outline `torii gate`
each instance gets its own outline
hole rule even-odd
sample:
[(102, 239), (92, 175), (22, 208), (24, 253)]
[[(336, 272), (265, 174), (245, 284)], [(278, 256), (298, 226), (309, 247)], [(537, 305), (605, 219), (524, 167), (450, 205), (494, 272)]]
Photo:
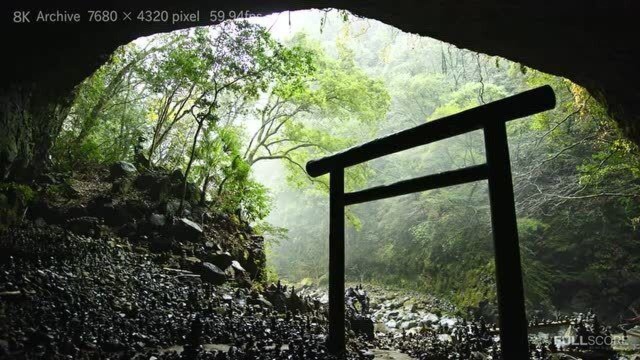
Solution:
[[(487, 179), (489, 188), (492, 227), (494, 240), (498, 307), (502, 357), (509, 360), (528, 358), (528, 343), (521, 264), (506, 126), (506, 122), (555, 108), (555, 95), (551, 87), (546, 85), (383, 137), (317, 160), (309, 161), (306, 165), (307, 174), (314, 177), (330, 173), (329, 328), (328, 346), (331, 353), (341, 355), (345, 350), (345, 293), (344, 276), (345, 272), (344, 211), (345, 206), (407, 194)], [(349, 193), (344, 193), (344, 169), (376, 158), (466, 133), (480, 129), (484, 132), (486, 155), (485, 164), (425, 176)]]

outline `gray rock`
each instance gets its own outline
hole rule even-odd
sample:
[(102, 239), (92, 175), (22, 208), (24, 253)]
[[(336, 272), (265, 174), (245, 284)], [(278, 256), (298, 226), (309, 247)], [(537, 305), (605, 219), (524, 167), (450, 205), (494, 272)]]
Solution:
[(388, 304), (388, 308), (394, 310), (392, 309), (397, 309), (401, 307), (403, 303), (399, 301), (395, 301)]
[(105, 223), (110, 226), (116, 227), (121, 226), (131, 221), (133, 217), (128, 211), (126, 207), (121, 205), (122, 204), (115, 205), (112, 199), (108, 198), (102, 198), (90, 204), (89, 209), (90, 216), (93, 216), (104, 219)]
[(217, 266), (222, 269), (225, 269), (232, 265), (233, 259), (233, 258), (229, 252), (224, 252), (220, 251), (213, 254), (211, 254), (207, 256), (206, 260)]
[(157, 201), (161, 202), (165, 201), (168, 197), (170, 192), (170, 182), (169, 177), (162, 174), (150, 173), (146, 173), (137, 177), (134, 182), (135, 187), (141, 191), (146, 192), (153, 201)]
[(181, 218), (177, 221), (176, 228), (176, 235), (183, 240), (194, 242), (200, 239), (203, 232), (202, 228), (194, 222), (186, 218)]
[(445, 325), (450, 327), (454, 325), (458, 322), (457, 319), (451, 318), (443, 318), (440, 320), (440, 324), (441, 326), (445, 326)]
[(435, 314), (431, 313), (427, 313), (422, 319), (423, 322), (428, 323), (436, 323), (439, 321), (439, 317)]
[(400, 328), (406, 330), (417, 327), (418, 325), (418, 323), (414, 321), (403, 321), (405, 322), (401, 323)]
[(220, 268), (215, 265), (208, 262), (202, 262), (197, 268), (197, 272), (200, 274), (203, 281), (216, 285), (220, 285), (224, 284), (227, 280), (227, 275)]
[(417, 319), (418, 316), (414, 313), (405, 313), (402, 318), (405, 321), (409, 321)]
[(397, 322), (395, 320), (391, 320), (384, 324), (389, 328), (396, 328), (397, 326)]
[(112, 183), (111, 191), (113, 194), (122, 195), (126, 194), (130, 191), (132, 186), (132, 182), (131, 179), (124, 177), (121, 178), (116, 180)]
[(164, 227), (166, 223), (166, 216), (161, 214), (159, 214), (153, 213), (155, 214), (151, 214), (149, 218), (149, 222), (152, 226), (157, 227)]
[(173, 199), (168, 201), (167, 201), (162, 208), (161, 211), (168, 215), (177, 215), (178, 209), (179, 209), (180, 201), (178, 200)]
[(407, 311), (414, 312), (418, 311), (418, 305), (415, 303), (413, 303), (409, 305), (405, 305), (405, 308)]
[(246, 270), (242, 267), (238, 261), (234, 260), (231, 263), (231, 267), (236, 271), (242, 272), (246, 272)]
[(196, 257), (187, 257), (182, 260), (182, 266), (187, 269), (191, 270), (196, 269), (199, 267), (202, 262), (201, 260)]
[(136, 167), (132, 164), (128, 162), (123, 161), (119, 161), (110, 166), (110, 174), (109, 178), (113, 181), (122, 177), (129, 176), (133, 175), (137, 173)]

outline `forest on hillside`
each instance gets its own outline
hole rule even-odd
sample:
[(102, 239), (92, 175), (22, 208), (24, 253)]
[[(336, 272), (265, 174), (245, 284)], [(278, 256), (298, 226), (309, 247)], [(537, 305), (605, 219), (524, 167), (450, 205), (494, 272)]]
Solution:
[[(78, 86), (71, 109), (59, 115), (60, 133), (51, 152), (51, 167), (68, 173), (125, 160), (141, 167), (183, 170), (182, 198), (192, 198), (213, 211), (248, 221), (268, 238), (269, 278), (326, 284), (328, 256), (328, 178), (311, 179), (304, 171), (305, 162), (376, 138), (545, 84), (553, 86), (559, 104), (554, 110), (507, 124), (508, 128), (528, 313), (552, 314), (593, 308), (613, 322), (640, 304), (640, 181), (640, 151), (624, 137), (603, 109), (585, 90), (569, 81), (501, 58), (472, 52), (442, 42), (405, 33), (381, 23), (334, 11), (305, 13), (288, 20), (283, 14), (247, 21), (226, 22), (219, 26), (188, 29), (139, 39), (118, 49), (104, 66)], [(446, 298), (463, 310), (495, 317), (494, 264), (486, 182), (480, 182), (349, 207), (347, 237), (347, 275), (349, 281), (382, 284), (419, 290)], [(347, 169), (346, 190), (350, 191), (484, 162), (483, 134), (475, 132)]]

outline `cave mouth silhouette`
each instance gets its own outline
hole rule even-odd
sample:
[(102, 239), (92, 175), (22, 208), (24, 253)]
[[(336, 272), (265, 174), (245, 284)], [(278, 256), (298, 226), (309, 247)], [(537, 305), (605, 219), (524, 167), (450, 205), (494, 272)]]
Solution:
[[(115, 48), (139, 37), (199, 25), (215, 24), (210, 15), (213, 11), (225, 14), (263, 15), (292, 10), (336, 8), (348, 11), (355, 15), (378, 20), (407, 32), (428, 36), (461, 47), (491, 55), (497, 55), (552, 74), (566, 77), (587, 88), (596, 97), (606, 99), (606, 104), (623, 119), (626, 113), (625, 99), (633, 96), (637, 99), (638, 91), (622, 91), (631, 79), (628, 75), (638, 76), (634, 68), (639, 50), (633, 46), (635, 33), (633, 16), (640, 7), (636, 2), (618, 0), (591, 4), (570, 0), (548, 6), (544, 3), (523, 0), (510, 2), (508, 6), (491, 0), (482, 1), (434, 2), (397, 1), (392, 3), (377, 0), (359, 4), (334, 1), (271, 1), (267, 4), (254, 0), (234, 1), (218, 1), (213, 5), (204, 0), (174, 1), (142, 1), (131, 4), (117, 2), (104, 8), (112, 11), (132, 13), (133, 21), (121, 20), (113, 22), (89, 22), (87, 13), (96, 6), (73, 0), (62, 0), (46, 8), (51, 11), (76, 12), (82, 15), (81, 21), (60, 23), (14, 23), (7, 15), (3, 24), (14, 35), (7, 38), (6, 48), (11, 49), (10, 66), (5, 67), (6, 84), (27, 81), (57, 83), (61, 90), (68, 90), (97, 68)], [(170, 14), (187, 14), (200, 13), (199, 21), (139, 21), (133, 16), (147, 10), (166, 11)], [(37, 12), (43, 10), (33, 1), (12, 1), (3, 4), (8, 15), (16, 10)]]
[[(274, 1), (266, 5), (257, 1), (223, 2), (215, 4), (217, 13), (236, 11), (264, 15), (276, 12), (314, 8), (335, 8), (347, 10), (356, 15), (378, 20), (405, 31), (431, 37), (471, 50), (504, 57), (543, 71), (566, 77), (588, 89), (593, 96), (605, 105), (630, 139), (640, 144), (640, 92), (636, 89), (638, 49), (632, 46), (636, 32), (633, 16), (640, 10), (640, 4), (623, 1), (612, 1), (606, 4), (586, 5), (571, 0), (556, 5), (551, 9), (533, 1), (517, 1), (503, 7), (492, 0), (481, 3), (468, 1), (454, 3), (438, 2), (417, 3), (405, 1), (390, 3), (372, 1), (359, 5), (347, 5), (331, 1), (294, 2), (290, 1)], [(142, 36), (201, 25), (215, 25), (208, 16), (196, 17), (194, 22), (189, 14), (211, 14), (210, 6), (203, 1), (191, 1), (169, 4), (147, 2), (148, 7), (137, 3), (135, 9), (122, 4), (113, 7), (114, 11), (138, 13), (147, 9), (182, 14), (183, 21), (137, 21), (112, 23), (76, 22), (73, 13), (86, 14), (90, 9), (85, 5), (68, 1), (69, 6), (56, 23), (22, 24), (15, 21), (3, 22), (4, 33), (16, 35), (8, 37), (5, 47), (11, 54), (4, 69), (1, 98), (3, 107), (0, 123), (9, 141), (0, 141), (0, 169), (13, 168), (15, 163), (37, 170), (46, 157), (48, 148), (41, 139), (52, 134), (51, 123), (55, 113), (55, 105), (64, 104), (72, 96), (74, 87), (99, 67), (116, 48)], [(4, 14), (20, 11), (39, 12), (38, 8), (25, 3), (13, 6), (10, 1)], [(4, 171), (3, 180), (12, 171)], [(58, 4), (63, 10), (65, 1)]]
[[(47, 156), (51, 134), (55, 132), (54, 122), (56, 105), (68, 103), (75, 86), (104, 63), (116, 48), (142, 36), (202, 25), (213, 25), (222, 18), (211, 19), (211, 13), (265, 15), (278, 12), (311, 9), (342, 9), (361, 17), (378, 20), (406, 32), (427, 36), (473, 51), (499, 56), (548, 73), (565, 77), (586, 88), (599, 102), (603, 103), (628, 138), (640, 144), (640, 93), (634, 85), (639, 79), (636, 67), (639, 51), (635, 44), (635, 16), (640, 8), (640, 3), (622, 0), (586, 4), (576, 0), (567, 0), (550, 6), (545, 2), (520, 0), (503, 4), (495, 0), (446, 2), (440, 1), (396, 1), (392, 3), (380, 0), (352, 3), (324, 0), (305, 1), (279, 0), (266, 3), (257, 0), (219, 1), (214, 4), (203, 0), (171, 1), (141, 1), (134, 4), (122, 1), (96, 8), (94, 4), (73, 0), (62, 0), (44, 8), (34, 0), (23, 1), (11, 0), (2, 4), (5, 16), (1, 25), (6, 36), (4, 47), (7, 53), (0, 96), (4, 108), (0, 122), (5, 133), (0, 145), (0, 169), (3, 179), (30, 176), (38, 172)], [(195, 22), (166, 20), (144, 21), (133, 15), (146, 11), (191, 14), (199, 12), (200, 16)], [(40, 11), (65, 13), (72, 18), (74, 13), (80, 14), (80, 21), (52, 22), (37, 22), (32, 18)], [(103, 21), (90, 21), (88, 12), (96, 10), (130, 14), (131, 20)], [(31, 12), (32, 22), (20, 22), (18, 13)], [(16, 172), (15, 168), (30, 169)]]

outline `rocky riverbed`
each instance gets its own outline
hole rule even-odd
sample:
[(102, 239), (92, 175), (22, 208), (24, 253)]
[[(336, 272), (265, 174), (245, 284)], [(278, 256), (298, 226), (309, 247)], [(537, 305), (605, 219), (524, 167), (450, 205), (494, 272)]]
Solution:
[[(182, 212), (178, 211), (176, 198), (182, 174), (164, 171), (140, 172), (128, 164), (114, 164), (111, 171), (68, 181), (45, 176), (37, 186), (38, 200), (27, 208), (20, 221), (0, 232), (0, 359), (331, 359), (326, 347), (328, 297), (319, 287), (265, 284), (263, 241), (248, 224), (223, 214), (211, 214), (191, 196)], [(499, 343), (492, 325), (480, 318), (460, 317), (454, 306), (433, 296), (372, 286), (354, 286), (347, 295), (349, 340), (345, 359), (494, 359), (499, 357)], [(559, 352), (547, 343), (532, 344), (532, 359), (570, 359), (569, 352)], [(604, 331), (604, 327), (594, 326), (594, 317), (585, 317), (584, 334)], [(594, 359), (616, 358), (616, 354), (607, 350)], [(585, 349), (569, 349), (575, 354)]]
[[(6, 358), (66, 358), (211, 359), (329, 359), (326, 349), (326, 295), (321, 289), (309, 288), (291, 289), (279, 285), (243, 287), (231, 282), (217, 284), (187, 269), (194, 266), (185, 258), (168, 261), (182, 263), (181, 268), (166, 267), (168, 254), (150, 252), (118, 237), (79, 235), (54, 225), (40, 226), (27, 223), (4, 234), (0, 240), (3, 257), (0, 266), (0, 353)], [(491, 359), (498, 355), (499, 347), (489, 325), (454, 316), (455, 310), (451, 305), (431, 296), (394, 291), (372, 286), (366, 288), (375, 325), (375, 338), (368, 339), (351, 331), (348, 358), (353, 359)], [(563, 355), (538, 352), (537, 358), (571, 358)]]

